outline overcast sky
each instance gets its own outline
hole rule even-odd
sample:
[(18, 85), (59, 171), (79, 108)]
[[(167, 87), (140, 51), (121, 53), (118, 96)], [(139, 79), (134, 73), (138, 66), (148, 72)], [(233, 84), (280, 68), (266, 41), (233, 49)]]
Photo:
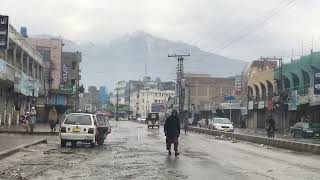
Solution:
[(104, 43), (123, 34), (141, 30), (148, 32), (154, 35), (176, 41), (181, 41), (196, 45), (205, 50), (229, 57), (249, 61), (262, 56), (291, 56), (292, 47), (296, 56), (302, 54), (302, 43), (305, 54), (310, 51), (313, 38), (314, 40), (314, 50), (320, 50), (320, 10), (320, 0), (89, 0), (0, 0), (0, 14), (10, 15), (11, 24), (18, 28), (23, 25), (28, 27), (29, 34), (47, 34), (58, 35), (74, 41), (85, 43), (89, 42), (98, 43)]

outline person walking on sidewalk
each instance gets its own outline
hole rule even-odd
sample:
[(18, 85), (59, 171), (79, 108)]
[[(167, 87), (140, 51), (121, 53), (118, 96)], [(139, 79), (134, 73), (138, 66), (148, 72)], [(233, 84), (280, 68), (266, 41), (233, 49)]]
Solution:
[(33, 132), (34, 131), (34, 127), (36, 122), (36, 112), (35, 107), (32, 107), (31, 110), (29, 120), (30, 131)]
[(28, 134), (28, 125), (27, 114), (24, 114), (20, 116), (20, 122), (22, 126), (26, 131)]
[(51, 130), (51, 132), (56, 131), (56, 126), (58, 119), (58, 115), (57, 111), (55, 107), (52, 107), (52, 108), (49, 113), (49, 117), (48, 120)]
[(174, 146), (175, 156), (177, 156), (181, 153), (178, 153), (178, 140), (180, 133), (180, 123), (179, 119), (177, 115), (177, 111), (175, 110), (173, 110), (171, 114), (166, 120), (164, 126), (164, 131), (166, 138), (166, 148), (168, 151), (168, 155), (171, 155), (171, 145), (173, 142)]

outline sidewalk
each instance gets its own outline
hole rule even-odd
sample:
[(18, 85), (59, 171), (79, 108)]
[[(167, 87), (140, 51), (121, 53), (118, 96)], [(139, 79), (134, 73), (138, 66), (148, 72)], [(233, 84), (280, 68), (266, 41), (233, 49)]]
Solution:
[(30, 136), (15, 134), (0, 134), (0, 152), (16, 147), (25, 144), (30, 144), (38, 140), (40, 140), (43, 138), (36, 136)]
[[(33, 134), (39, 135), (43, 134), (44, 135), (57, 135), (59, 131), (59, 124), (57, 124), (56, 128), (56, 132), (51, 133), (51, 130), (49, 124), (45, 123), (40, 123), (35, 125), (34, 132)], [(1, 125), (0, 128), (0, 133), (15, 133), (26, 134), (26, 130), (20, 125), (10, 125), (12, 126), (5, 125)], [(29, 134), (31, 134), (30, 131)]]
[[(275, 138), (279, 139), (290, 140), (300, 142), (316, 144), (320, 144), (320, 139), (308, 138), (294, 138), (289, 134), (276, 133), (278, 132), (275, 133)], [(237, 133), (248, 135), (253, 135), (263, 137), (267, 137), (267, 133), (266, 130), (262, 129), (244, 129), (236, 128), (235, 131)]]

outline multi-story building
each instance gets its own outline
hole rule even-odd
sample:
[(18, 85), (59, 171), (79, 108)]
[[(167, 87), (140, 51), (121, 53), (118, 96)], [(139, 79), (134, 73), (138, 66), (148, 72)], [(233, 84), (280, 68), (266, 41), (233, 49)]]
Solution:
[(10, 25), (8, 26), (9, 40), (9, 44), (8, 49), (0, 49), (0, 124), (19, 124), (18, 117), (27, 111), (30, 111), (30, 106), (35, 106), (38, 98), (43, 97), (45, 92), (44, 75), (45, 63), (43, 58), (29, 42), (15, 30), (15, 28)]
[[(214, 104), (217, 104), (225, 102), (224, 97), (230, 95), (234, 95), (235, 83), (235, 78), (217, 78), (211, 77), (207, 74), (185, 74), (186, 93), (185, 100), (185, 106), (188, 107), (192, 104), (200, 110), (208, 110), (212, 109)], [(208, 109), (210, 105), (212, 108)], [(189, 97), (190, 94), (190, 98)], [(190, 103), (189, 100), (190, 99)]]
[(264, 128), (265, 124), (265, 119), (266, 115), (272, 111), (273, 107), (272, 99), (276, 90), (276, 82), (274, 79), (274, 70), (277, 65), (277, 61), (264, 59), (262, 60), (258, 60), (254, 61), (250, 64), (246, 70), (246, 86), (244, 91), (243, 96), (246, 96), (247, 100), (245, 106), (248, 110), (246, 124), (248, 128)]
[(75, 110), (78, 110), (79, 100), (79, 91), (76, 91), (79, 89), (80, 85), (81, 76), (80, 73), (80, 65), (82, 57), (80, 52), (63, 52), (62, 55), (62, 59), (61, 66), (62, 66), (60, 90), (63, 90), (69, 92), (67, 98), (67, 105), (71, 108)]
[[(235, 89), (236, 85), (234, 77), (228, 78), (218, 78), (212, 77), (208, 74), (185, 74), (185, 94), (184, 109), (187, 110), (198, 113), (200, 114), (202, 118), (209, 118), (213, 116), (218, 112), (218, 116), (222, 116), (229, 117), (235, 123), (239, 123), (238, 115), (240, 112), (240, 105), (235, 106), (234, 103), (238, 100), (235, 96)], [(230, 101), (230, 100), (232, 100), (232, 105)], [(229, 115), (232, 114), (232, 117)], [(232, 111), (232, 113), (229, 112)]]
[(169, 90), (161, 91), (163, 90), (155, 89), (144, 89), (142, 90), (131, 93), (130, 104), (130, 110), (135, 114), (140, 114), (144, 116), (145, 116), (154, 109), (154, 111), (161, 111), (161, 109), (155, 108), (156, 106), (161, 107), (162, 104), (164, 108), (165, 107), (169, 98), (169, 97), (173, 97), (175, 95), (175, 91)]
[(51, 38), (47, 39), (41, 38), (28, 38), (27, 40), (42, 56), (47, 67), (45, 73), (45, 79), (48, 84), (46, 87), (48, 91), (45, 101), (37, 103), (43, 107), (43, 111), (39, 111), (41, 118), (44, 122), (47, 121), (49, 111), (54, 105), (58, 111), (60, 115), (66, 111), (71, 109), (76, 110), (78, 109), (78, 98), (79, 82), (81, 77), (80, 72), (79, 65), (81, 61), (81, 52), (69, 52), (63, 53), (62, 51), (63, 43), (62, 39), (56, 38)]

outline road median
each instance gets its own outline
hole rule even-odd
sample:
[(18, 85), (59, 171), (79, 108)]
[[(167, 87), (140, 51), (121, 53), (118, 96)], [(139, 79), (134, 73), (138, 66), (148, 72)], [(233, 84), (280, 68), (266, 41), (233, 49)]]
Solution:
[(226, 137), (235, 138), (239, 140), (245, 141), (272, 146), (274, 147), (292, 150), (296, 151), (305, 152), (316, 154), (320, 154), (320, 145), (318, 144), (314, 144), (301, 142), (297, 142), (288, 140), (280, 139), (272, 139), (264, 137), (251, 135), (237, 133), (227, 132), (212, 130), (201, 128), (193, 127), (189, 127), (189, 130), (195, 132), (209, 135), (220, 136), (222, 135)]
[(11, 155), (19, 151), (21, 150), (19, 149), (27, 148), (34, 145), (45, 143), (47, 143), (47, 140), (45, 139), (39, 139), (41, 140), (36, 140), (30, 143), (21, 145), (5, 150), (0, 152), (0, 159), (2, 159)]

